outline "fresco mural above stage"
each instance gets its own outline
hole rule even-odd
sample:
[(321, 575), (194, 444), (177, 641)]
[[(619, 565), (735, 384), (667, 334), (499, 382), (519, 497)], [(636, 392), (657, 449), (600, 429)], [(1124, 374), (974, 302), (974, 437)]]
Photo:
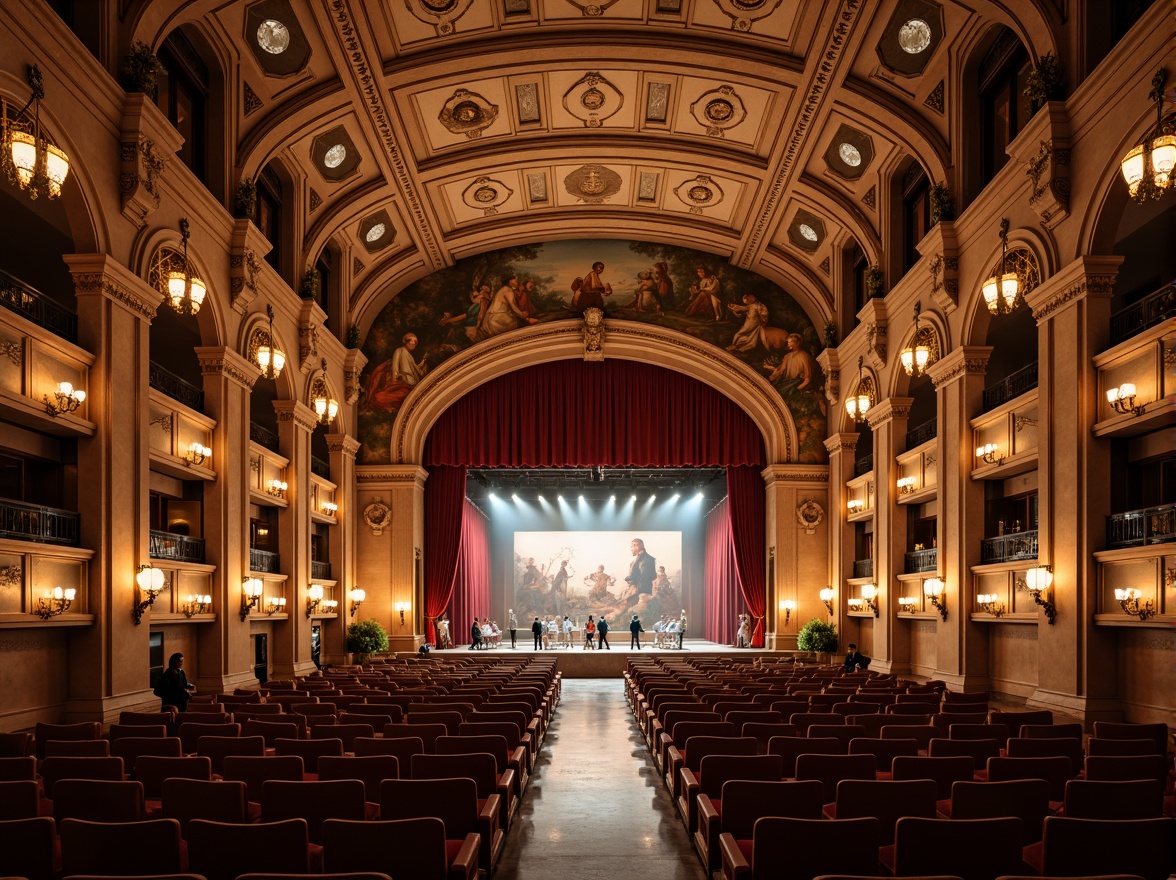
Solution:
[(400, 407), (422, 378), (450, 356), (485, 339), (529, 325), (575, 317), (591, 306), (602, 307), (609, 318), (640, 321), (684, 333), (723, 349), (761, 373), (776, 388), (791, 413), (799, 435), (798, 462), (826, 462), (824, 377), (814, 356), (821, 348), (817, 330), (795, 300), (777, 285), (756, 274), (734, 267), (719, 256), (665, 244), (607, 239), (562, 241), (507, 248), (467, 258), (410, 285), (385, 306), (369, 330), (362, 349), (370, 361), (361, 378), (363, 390), (359, 402), (360, 464), (389, 463), (391, 430)]

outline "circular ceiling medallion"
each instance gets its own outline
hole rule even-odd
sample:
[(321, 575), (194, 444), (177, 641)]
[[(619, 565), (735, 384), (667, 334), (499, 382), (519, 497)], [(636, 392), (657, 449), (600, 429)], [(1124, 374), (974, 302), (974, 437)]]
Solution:
[(330, 169), (338, 168), (345, 160), (347, 155), (346, 147), (342, 144), (335, 144), (326, 151), (323, 157), (323, 164)]
[(483, 203), (492, 203), (498, 198), (498, 194), (497, 190), (489, 186), (482, 186), (474, 190), (473, 197), (476, 202)]
[(419, 0), (422, 7), (428, 11), (435, 14), (441, 14), (451, 12), (457, 5), (457, 0)]
[(818, 234), (812, 227), (807, 224), (802, 223), (798, 225), (798, 229), (801, 235), (810, 242), (817, 242), (819, 238)]
[(863, 160), (860, 152), (857, 147), (847, 142), (842, 142), (838, 148), (838, 153), (841, 160), (850, 166), (855, 167), (859, 166)]
[(458, 122), (462, 124), (469, 125), (475, 124), (480, 121), (483, 115), (483, 111), (475, 102), (469, 101), (463, 101), (455, 106), (453, 110), (453, 118)]
[(715, 123), (720, 123), (725, 122), (731, 119), (735, 112), (734, 106), (730, 101), (723, 99), (717, 99), (708, 103), (705, 108), (704, 112), (707, 119)]
[(904, 23), (899, 30), (898, 41), (902, 49), (908, 54), (915, 55), (922, 53), (930, 46), (932, 35), (931, 29), (928, 23), (921, 19), (913, 18)]
[(594, 88), (589, 88), (582, 93), (580, 100), (581, 104), (585, 109), (592, 110), (598, 110), (606, 103), (606, 97), (604, 93), (598, 89)]
[(281, 54), (289, 47), (290, 39), (290, 33), (287, 27), (279, 21), (272, 19), (266, 19), (258, 26), (256, 37), (258, 45), (267, 53), (275, 55)]
[(700, 184), (691, 187), (687, 193), (689, 199), (695, 203), (704, 204), (710, 201), (713, 197), (713, 192), (709, 187)]
[(386, 226), (383, 222), (374, 224), (366, 233), (365, 238), (366, 242), (373, 243), (382, 238), (386, 231)]

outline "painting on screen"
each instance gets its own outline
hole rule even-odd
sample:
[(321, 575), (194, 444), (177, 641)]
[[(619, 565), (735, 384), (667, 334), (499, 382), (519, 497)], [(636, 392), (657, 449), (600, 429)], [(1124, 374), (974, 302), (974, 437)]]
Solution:
[(630, 530), (626, 531), (520, 531), (515, 533), (513, 581), (508, 587), (507, 606), (513, 610), (524, 629), (536, 617), (569, 617), (579, 630), (590, 614), (597, 618), (604, 613), (616, 629), (624, 629), (635, 612), (647, 629), (663, 615), (678, 618), (682, 607), (682, 532)]

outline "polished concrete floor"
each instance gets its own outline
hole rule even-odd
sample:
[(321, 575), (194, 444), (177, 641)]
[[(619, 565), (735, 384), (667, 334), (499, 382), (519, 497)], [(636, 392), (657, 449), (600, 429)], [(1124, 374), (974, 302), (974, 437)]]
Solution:
[(642, 736), (624, 699), (622, 678), (563, 680), (562, 697), (519, 813), (508, 836), (505, 851), (495, 876), (499, 880), (572, 880), (576, 878), (614, 877), (629, 880), (707, 880), (664, 785), (660, 782)]

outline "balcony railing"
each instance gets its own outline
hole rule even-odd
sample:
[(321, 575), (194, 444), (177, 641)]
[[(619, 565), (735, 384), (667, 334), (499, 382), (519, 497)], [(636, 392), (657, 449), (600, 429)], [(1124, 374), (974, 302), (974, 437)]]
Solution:
[(311, 456), (311, 470), (312, 474), (319, 476), (325, 479), (330, 479), (330, 466), (329, 462), (315, 456)]
[(872, 558), (869, 559), (855, 560), (853, 564), (853, 578), (859, 578), (872, 577), (874, 569), (874, 562)]
[(1111, 316), (1110, 340), (1112, 345), (1117, 344), (1171, 317), (1176, 316), (1176, 284), (1169, 284)]
[(1011, 374), (1002, 381), (984, 390), (983, 395), (983, 407), (985, 412), (992, 410), (1038, 386), (1038, 364), (1035, 362)]
[(907, 431), (906, 436), (906, 449), (911, 450), (936, 437), (937, 435), (937, 419), (933, 418), (932, 419), (917, 426)]
[(854, 467), (854, 477), (861, 476), (873, 470), (874, 458), (872, 453), (856, 460)]
[(981, 564), (998, 563), (1017, 560), (1034, 559), (1038, 558), (1038, 530), (1032, 530), (983, 539), (981, 543)]
[(316, 579), (331, 580), (331, 563), (313, 560), (311, 562), (311, 578)]
[(198, 412), (203, 412), (204, 394), (203, 390), (193, 385), (155, 362), (149, 362), (149, 386), (188, 407)]
[(277, 434), (256, 423), (250, 422), (250, 440), (272, 451), (279, 452), (279, 439)]
[(149, 534), (149, 558), (171, 560), (183, 562), (204, 563), (205, 559), (205, 543), (203, 539), (194, 538), (164, 531), (151, 530)]
[(0, 538), (73, 546), (77, 546), (79, 542), (79, 515), (75, 512), (28, 504), (12, 500), (0, 500)]
[(937, 570), (938, 562), (937, 547), (905, 553), (904, 573), (916, 573)]
[(1107, 544), (1110, 548), (1162, 543), (1176, 541), (1176, 503), (1111, 515), (1107, 519)]
[(254, 548), (250, 548), (250, 570), (253, 571), (271, 573), (279, 573), (279, 554)]
[(0, 272), (0, 305), (19, 314), (41, 327), (73, 343), (77, 342), (77, 316), (42, 293), (4, 272)]

